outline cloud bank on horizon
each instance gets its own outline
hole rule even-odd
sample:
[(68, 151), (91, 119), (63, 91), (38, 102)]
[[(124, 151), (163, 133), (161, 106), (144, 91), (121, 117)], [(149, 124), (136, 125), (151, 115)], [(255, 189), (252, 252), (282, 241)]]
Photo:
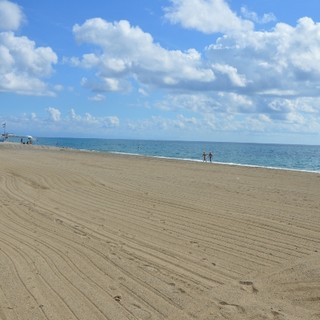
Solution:
[[(29, 36), (23, 34), (25, 25), (33, 24), (18, 1), (0, 0), (0, 91), (4, 102), (14, 105), (22, 97), (31, 103), (22, 110), (10, 109), (10, 114), (0, 109), (0, 120), (10, 122), (16, 130), (26, 130), (32, 126), (35, 134), (49, 136), (93, 136), (100, 137), (204, 140), (319, 143), (320, 121), (320, 101), (318, 93), (320, 86), (320, 24), (309, 17), (302, 17), (293, 25), (277, 21), (275, 13), (264, 13), (260, 16), (243, 5), (237, 14), (232, 7), (233, 1), (217, 0), (170, 0), (162, 10), (161, 23), (174, 30), (181, 30), (185, 33), (204, 35), (208, 43), (199, 50), (191, 40), (186, 49), (171, 48), (155, 39), (151, 33), (126, 19), (112, 20), (102, 17), (89, 17), (82, 21), (75, 22), (69, 31), (78, 50), (65, 50), (62, 55), (54, 45), (40, 46)], [(65, 84), (63, 78), (72, 73), (76, 75)], [(44, 39), (42, 43), (50, 43), (50, 39)]]

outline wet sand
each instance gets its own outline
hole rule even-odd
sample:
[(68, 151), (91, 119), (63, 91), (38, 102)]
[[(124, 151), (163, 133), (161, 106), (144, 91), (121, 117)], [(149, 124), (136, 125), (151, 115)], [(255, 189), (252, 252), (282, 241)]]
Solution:
[(203, 320), (282, 319), (313, 320), (320, 319), (320, 174), (233, 166), (75, 151), (65, 149), (13, 144), (0, 144), (0, 320), (31, 319), (88, 319), (140, 319)]

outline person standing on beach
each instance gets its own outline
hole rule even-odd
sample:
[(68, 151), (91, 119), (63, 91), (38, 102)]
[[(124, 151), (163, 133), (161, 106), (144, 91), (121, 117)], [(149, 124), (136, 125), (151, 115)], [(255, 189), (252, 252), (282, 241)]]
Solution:
[(206, 162), (206, 152), (204, 150), (203, 155), (203, 162)]
[(212, 161), (213, 153), (210, 151), (209, 154), (209, 159), (211, 163)]

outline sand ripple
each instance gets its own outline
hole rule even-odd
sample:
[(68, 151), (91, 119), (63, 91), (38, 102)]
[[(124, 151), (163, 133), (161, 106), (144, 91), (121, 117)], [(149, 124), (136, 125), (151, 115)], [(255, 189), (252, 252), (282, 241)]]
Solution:
[(173, 320), (268, 319), (282, 320), (301, 319), (320, 319), (320, 202), (319, 195), (320, 175), (305, 173), (214, 165), (113, 155), (107, 155), (31, 146), (16, 146), (0, 145), (0, 320), (31, 319), (91, 319), (169, 319)]

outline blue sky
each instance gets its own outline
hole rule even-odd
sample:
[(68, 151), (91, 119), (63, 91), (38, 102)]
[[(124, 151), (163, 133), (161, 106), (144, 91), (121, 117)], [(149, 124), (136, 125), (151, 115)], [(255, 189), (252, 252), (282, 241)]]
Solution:
[(6, 122), (8, 132), (46, 137), (85, 137), (248, 142), (320, 144), (320, 0), (291, 1), (287, 0), (120, 0), (115, 1), (97, 0), (83, 1), (41, 0), (0, 1), (0, 122)]

